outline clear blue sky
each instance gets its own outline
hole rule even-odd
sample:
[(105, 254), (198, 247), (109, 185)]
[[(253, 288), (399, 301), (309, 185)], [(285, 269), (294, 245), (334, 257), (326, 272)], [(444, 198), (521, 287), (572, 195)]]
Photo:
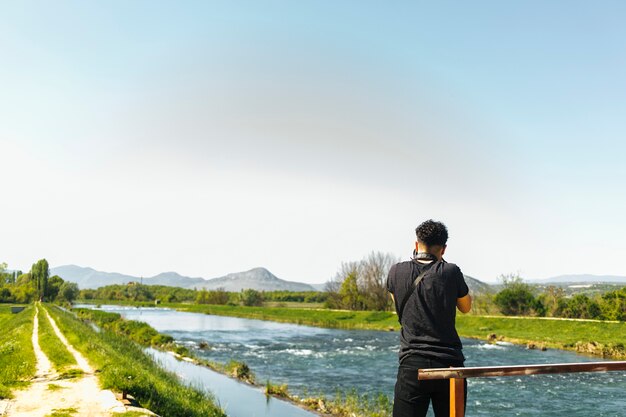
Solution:
[(491, 282), (502, 273), (517, 272), (530, 279), (569, 273), (626, 274), (622, 256), (626, 248), (626, 24), (625, 1), (423, 2), (304, 1), (292, 2), (146, 2), (25, 2), (0, 4), (0, 152), (1, 218), (0, 260), (26, 270), (35, 259), (46, 256), (52, 265), (72, 263), (145, 276), (168, 270), (206, 278), (263, 265), (284, 279), (321, 283), (333, 275), (342, 261), (359, 259), (373, 249), (406, 258), (410, 255), (415, 225), (430, 217), (445, 221), (450, 229), (448, 260), (459, 264), (465, 273)]

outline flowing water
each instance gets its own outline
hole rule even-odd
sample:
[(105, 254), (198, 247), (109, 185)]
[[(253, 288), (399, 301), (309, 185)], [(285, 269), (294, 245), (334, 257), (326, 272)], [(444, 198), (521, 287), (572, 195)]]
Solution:
[[(323, 394), (332, 395), (339, 390), (346, 391), (354, 390), (371, 395), (382, 393), (392, 396), (397, 366), (398, 332), (327, 329), (264, 321), (181, 312), (166, 309), (102, 306), (104, 310), (117, 312), (130, 319), (147, 322), (157, 330), (171, 335), (178, 341), (188, 346), (197, 356), (216, 361), (240, 360), (247, 363), (256, 375), (258, 381), (270, 380), (274, 383), (287, 383), (291, 392), (297, 394)], [(586, 373), (468, 379), (468, 416), (558, 416), (579, 417), (602, 416), (626, 416), (626, 373), (622, 372)], [(559, 350), (538, 351), (508, 344), (491, 345), (477, 340), (463, 339), (466, 366), (485, 366), (596, 361), (599, 359)], [(200, 342), (208, 343), (208, 348), (200, 349)]]

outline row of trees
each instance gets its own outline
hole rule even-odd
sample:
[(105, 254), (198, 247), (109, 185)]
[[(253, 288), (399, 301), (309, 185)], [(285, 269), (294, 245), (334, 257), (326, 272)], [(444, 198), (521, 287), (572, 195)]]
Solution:
[(29, 303), (36, 300), (53, 301), (72, 301), (77, 298), (79, 292), (77, 284), (65, 281), (57, 275), (50, 277), (48, 263), (45, 259), (41, 259), (32, 265), (31, 270), (25, 274), (20, 271), (6, 271), (7, 263), (0, 264), (0, 302), (25, 303)]
[(563, 289), (555, 286), (550, 286), (540, 293), (536, 288), (524, 282), (521, 277), (513, 275), (501, 277), (504, 288), (492, 297), (493, 304), (503, 315), (538, 316), (590, 319), (626, 321), (626, 287), (591, 297), (585, 294), (576, 294), (567, 298)]
[(232, 305), (261, 306), (265, 301), (286, 302), (324, 302), (327, 297), (326, 293), (310, 291), (306, 292), (272, 291), (258, 291), (251, 289), (247, 289), (240, 292), (227, 292), (221, 288), (214, 290), (203, 289), (199, 290), (159, 285), (145, 285), (134, 282), (126, 284), (118, 284), (106, 286), (95, 289), (84, 289), (80, 291), (79, 298), (87, 300), (136, 301), (150, 302), (157, 300), (164, 302), (194, 302), (199, 304)]
[(197, 294), (197, 290), (159, 285), (146, 285), (134, 282), (126, 284), (120, 284), (110, 285), (94, 289), (82, 289), (78, 298), (88, 300), (136, 301), (152, 301), (159, 300), (165, 302), (193, 302)]

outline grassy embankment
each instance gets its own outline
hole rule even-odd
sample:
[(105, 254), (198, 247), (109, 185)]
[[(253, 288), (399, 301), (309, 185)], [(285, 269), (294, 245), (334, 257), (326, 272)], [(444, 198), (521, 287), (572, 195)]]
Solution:
[(17, 314), (11, 314), (10, 305), (0, 305), (0, 398), (12, 398), (11, 390), (17, 388), (22, 388), (28, 385), (29, 381), (35, 374), (35, 364), (36, 360), (31, 341), (33, 325), (34, 310), (32, 306)]
[[(488, 340), (494, 333), (498, 339), (523, 344), (531, 343), (540, 346), (569, 350), (617, 359), (626, 358), (626, 323), (559, 319), (503, 317), (491, 317), (457, 314), (457, 329), (460, 336)], [(396, 314), (389, 312), (316, 310), (307, 309), (210, 305), (165, 304), (165, 306), (182, 310), (209, 314), (285, 322), (331, 328), (395, 331), (400, 329)]]
[(69, 369), (77, 364), (75, 358), (67, 349), (55, 333), (42, 307), (38, 313), (39, 338), (39, 344), (42, 350), (47, 356), (58, 373), (63, 377), (68, 377), (77, 376), (82, 373), (79, 369)]
[(126, 392), (136, 398), (143, 406), (161, 415), (176, 417), (225, 416), (223, 412), (214, 402), (213, 398), (199, 390), (183, 385), (174, 374), (164, 371), (145, 353), (139, 345), (125, 337), (106, 329), (97, 331), (71, 314), (55, 307), (45, 306), (70, 343), (85, 356), (99, 372), (98, 377), (103, 388)]

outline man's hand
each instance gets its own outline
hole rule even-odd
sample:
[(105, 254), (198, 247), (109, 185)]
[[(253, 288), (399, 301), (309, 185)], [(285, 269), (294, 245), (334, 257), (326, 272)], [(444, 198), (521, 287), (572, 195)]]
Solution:
[(457, 299), (457, 308), (463, 313), (468, 313), (471, 309), (471, 305), (472, 301), (471, 297), (469, 293), (465, 296)]

